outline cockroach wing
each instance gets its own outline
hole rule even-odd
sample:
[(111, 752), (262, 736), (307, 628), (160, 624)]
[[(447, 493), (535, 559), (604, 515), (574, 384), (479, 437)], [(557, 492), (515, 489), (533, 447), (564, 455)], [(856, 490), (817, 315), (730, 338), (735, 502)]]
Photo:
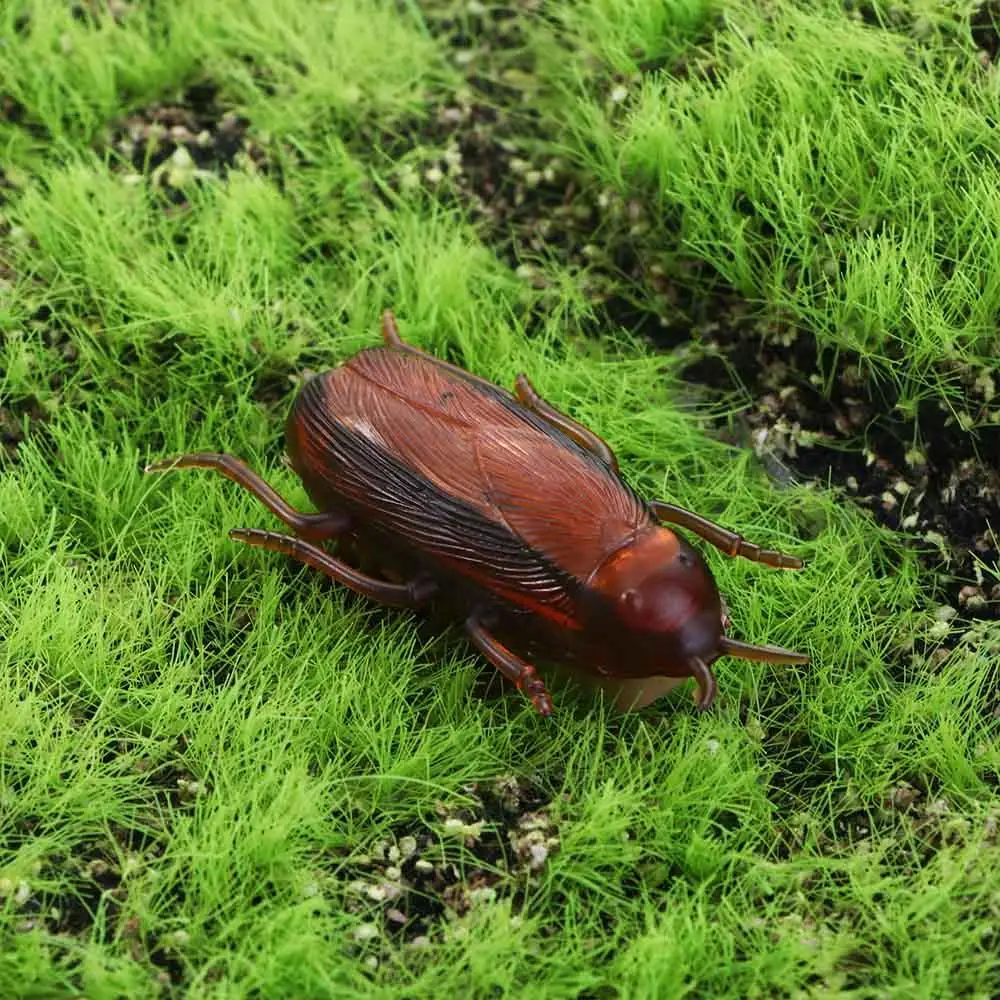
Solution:
[(449, 568), (512, 602), (570, 626), (574, 625), (572, 591), (574, 580), (528, 547), (501, 522), (486, 517), (480, 509), (447, 492), (389, 451), (385, 443), (333, 419), (321, 409), (303, 410), (293, 446), (299, 453), (304, 478), (330, 495), (351, 500), (355, 515), (408, 546), (435, 558)]
[(648, 516), (642, 503), (597, 459), (518, 404), (503, 390), (463, 379), (418, 356), (384, 349), (363, 352), (341, 367), (308, 383), (297, 402), (296, 445), (310, 474), (323, 480), (328, 491), (350, 498), (367, 519), (511, 601), (572, 625), (573, 595), (607, 554), (628, 539)]
[[(443, 489), (481, 508), (492, 519), (500, 518), (530, 546), (579, 579), (586, 579), (608, 554), (627, 540), (648, 517), (643, 504), (603, 463), (495, 385), (465, 378), (410, 353), (379, 350), (362, 352), (351, 361), (351, 369), (385, 391), (368, 399), (369, 411), (381, 431), (390, 431), (391, 447)], [(412, 409), (408, 418), (398, 404), (402, 398)]]
[(599, 460), (568, 450), (564, 441), (548, 433), (541, 435), (533, 428), (507, 428), (483, 427), (476, 436), (478, 466), (487, 484), (490, 500), (500, 516), (524, 542), (585, 582), (609, 554), (629, 540), (649, 518), (639, 500)]

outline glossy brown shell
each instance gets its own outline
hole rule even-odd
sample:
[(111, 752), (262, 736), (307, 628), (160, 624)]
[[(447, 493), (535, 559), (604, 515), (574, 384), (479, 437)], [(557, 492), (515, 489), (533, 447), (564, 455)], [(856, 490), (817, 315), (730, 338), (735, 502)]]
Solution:
[(337, 368), (313, 378), (302, 390), (290, 415), (287, 438), (291, 460), (316, 505), (327, 510), (345, 507), (365, 524), (405, 541), (428, 558), (506, 600), (572, 628), (578, 626), (575, 599), (607, 557), (654, 523), (643, 502), (601, 461), (520, 404), (505, 390), (457, 375), (420, 356), (387, 346), (363, 351)]

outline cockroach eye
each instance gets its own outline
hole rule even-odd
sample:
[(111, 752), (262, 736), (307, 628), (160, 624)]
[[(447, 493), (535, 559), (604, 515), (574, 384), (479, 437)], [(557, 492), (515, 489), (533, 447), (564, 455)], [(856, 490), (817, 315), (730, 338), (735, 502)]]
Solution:
[(641, 609), (643, 602), (642, 596), (638, 590), (630, 589), (623, 592), (620, 596), (619, 600), (629, 611), (637, 611)]

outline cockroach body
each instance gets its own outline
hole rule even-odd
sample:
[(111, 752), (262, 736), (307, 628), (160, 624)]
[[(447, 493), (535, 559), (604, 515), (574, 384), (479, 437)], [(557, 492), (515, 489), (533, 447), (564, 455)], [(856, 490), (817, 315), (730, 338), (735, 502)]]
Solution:
[[(807, 663), (809, 658), (776, 647), (748, 645), (725, 635), (729, 616), (703, 557), (668, 523), (686, 528), (726, 552), (778, 568), (801, 569), (802, 560), (760, 547), (686, 509), (659, 501), (645, 502), (620, 477), (616, 458), (604, 440), (547, 404), (521, 374), (512, 393), (402, 342), (390, 311), (383, 316), (384, 345), (363, 350), (337, 367), (308, 379), (295, 400), (286, 425), (286, 445), (291, 464), (320, 513), (297, 512), (240, 460), (225, 454), (199, 453), (154, 462), (146, 471), (185, 467), (212, 468), (249, 490), (294, 532), (290, 535), (250, 529), (232, 530), (233, 539), (285, 554), (382, 604), (411, 608), (436, 604), (463, 621), (472, 644), (546, 716), (553, 704), (532, 660), (558, 661), (608, 689), (612, 684), (631, 692), (632, 704), (644, 704), (687, 677), (697, 679), (699, 709), (710, 707), (717, 691), (711, 664), (724, 654), (777, 663)], [(338, 540), (361, 555), (361, 566), (330, 554), (321, 544)]]

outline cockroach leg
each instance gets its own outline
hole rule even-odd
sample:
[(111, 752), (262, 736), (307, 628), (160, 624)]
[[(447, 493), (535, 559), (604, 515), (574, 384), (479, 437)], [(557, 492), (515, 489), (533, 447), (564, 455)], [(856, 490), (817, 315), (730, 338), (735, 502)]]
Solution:
[(697, 656), (690, 659), (693, 675), (698, 683), (699, 695), (696, 701), (696, 706), (699, 711), (705, 711), (709, 709), (715, 700), (717, 689), (716, 680), (710, 666)]
[(805, 565), (801, 559), (775, 550), (766, 549), (747, 540), (737, 533), (727, 529), (691, 511), (663, 501), (651, 501), (649, 505), (654, 515), (661, 521), (676, 524), (693, 532), (731, 557), (740, 557), (775, 568), (786, 569), (800, 569)]
[(436, 584), (424, 577), (418, 577), (404, 584), (386, 582), (364, 574), (307, 541), (288, 535), (254, 529), (234, 529), (229, 532), (231, 539), (283, 554), (321, 571), (332, 579), (373, 600), (386, 605), (404, 608), (417, 608), (427, 603), (437, 590)]
[(411, 346), (404, 342), (399, 332), (397, 323), (394, 314), (391, 310), (385, 310), (382, 315), (382, 320), (383, 340), (389, 345), (406, 349), (413, 350)]
[(487, 631), (477, 616), (473, 614), (466, 622), (466, 628), (472, 643), (499, 671), (502, 675), (515, 684), (517, 688), (526, 694), (538, 712), (544, 716), (550, 715), (553, 710), (551, 699), (542, 680), (538, 675), (535, 667), (519, 657), (504, 646)]
[(496, 393), (498, 388), (495, 384), (458, 366), (444, 360), (437, 358), (425, 351), (404, 341), (400, 336), (394, 314), (391, 310), (386, 310), (383, 314), (382, 321), (384, 341), (389, 345), (429, 360), (437, 367), (452, 373), (466, 382), (470, 382), (481, 386), (487, 389), (492, 393)]
[(538, 394), (524, 373), (520, 373), (515, 380), (515, 395), (522, 404), (540, 416), (582, 447), (594, 454), (611, 469), (618, 473), (619, 466), (613, 451), (605, 441), (592, 431), (558, 410)]
[(330, 540), (346, 532), (349, 526), (349, 520), (346, 515), (335, 512), (305, 513), (295, 510), (268, 484), (242, 461), (231, 455), (215, 453), (192, 453), (176, 457), (159, 460), (147, 465), (144, 471), (148, 473), (163, 472), (178, 468), (201, 468), (215, 470), (248, 491), (264, 504), (273, 514), (287, 525), (301, 537), (316, 542)]

